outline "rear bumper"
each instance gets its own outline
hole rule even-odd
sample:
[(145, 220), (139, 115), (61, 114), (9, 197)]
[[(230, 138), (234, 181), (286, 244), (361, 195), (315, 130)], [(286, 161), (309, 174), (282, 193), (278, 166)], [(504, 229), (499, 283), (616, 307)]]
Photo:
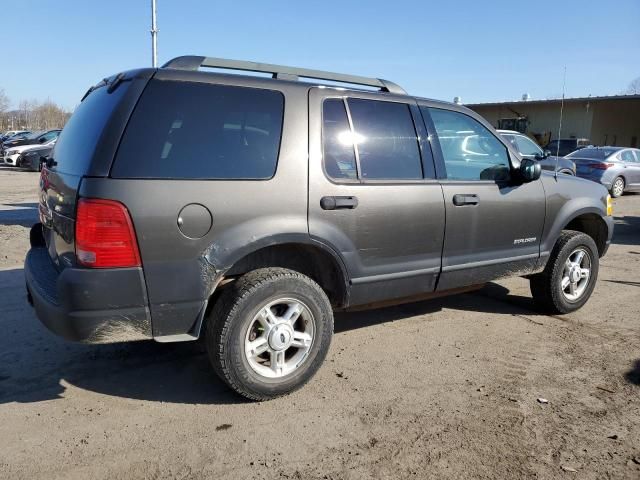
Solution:
[(606, 172), (593, 172), (590, 174), (584, 174), (578, 173), (577, 176), (581, 178), (595, 182), (600, 184), (604, 186), (609, 190), (612, 188), (613, 177)]
[(41, 322), (52, 332), (68, 340), (89, 343), (108, 343), (148, 339), (152, 337), (151, 324), (142, 269), (138, 268), (108, 269), (94, 269), (66, 268), (59, 273), (45, 248), (32, 241), (32, 247), (28, 253), (25, 262), (25, 273), (28, 298)]

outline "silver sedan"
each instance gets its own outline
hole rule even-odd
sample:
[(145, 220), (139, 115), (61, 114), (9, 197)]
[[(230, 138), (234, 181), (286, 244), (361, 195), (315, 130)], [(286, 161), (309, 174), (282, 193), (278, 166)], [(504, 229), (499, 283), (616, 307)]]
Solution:
[(640, 150), (635, 148), (615, 147), (587, 147), (571, 153), (564, 158), (569, 158), (575, 162), (577, 176), (600, 183), (606, 187), (614, 198), (619, 197), (625, 192), (640, 191)]

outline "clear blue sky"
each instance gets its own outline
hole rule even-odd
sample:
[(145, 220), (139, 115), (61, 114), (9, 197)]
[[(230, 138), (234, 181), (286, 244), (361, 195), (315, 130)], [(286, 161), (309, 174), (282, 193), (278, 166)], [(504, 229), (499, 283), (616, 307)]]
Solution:
[[(617, 94), (640, 74), (640, 0), (580, 1), (575, 0), (501, 1), (462, 0), (452, 1), (404, 0), (373, 1), (286, 1), (158, 0), (159, 64), (177, 55), (196, 54), (285, 64), (387, 78), (416, 95), (448, 100), (459, 94), (466, 103), (520, 98), (525, 91), (537, 99), (561, 94), (563, 67), (567, 66), (567, 96)], [(150, 0), (19, 0), (0, 4), (3, 52), (0, 86), (16, 105), (20, 99), (49, 98), (72, 109), (88, 87), (107, 75), (126, 69), (150, 65)]]

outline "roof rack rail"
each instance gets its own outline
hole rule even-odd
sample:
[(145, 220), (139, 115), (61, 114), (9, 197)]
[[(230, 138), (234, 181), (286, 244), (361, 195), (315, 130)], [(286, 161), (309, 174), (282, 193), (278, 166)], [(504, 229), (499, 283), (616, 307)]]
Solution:
[(272, 78), (287, 80), (297, 80), (301, 77), (305, 78), (376, 87), (383, 91), (396, 94), (407, 95), (406, 91), (396, 84), (387, 80), (330, 72), (263, 63), (198, 56), (181, 56), (173, 59), (164, 64), (161, 68), (168, 68), (186, 70), (197, 70), (202, 67), (259, 72), (272, 74)]

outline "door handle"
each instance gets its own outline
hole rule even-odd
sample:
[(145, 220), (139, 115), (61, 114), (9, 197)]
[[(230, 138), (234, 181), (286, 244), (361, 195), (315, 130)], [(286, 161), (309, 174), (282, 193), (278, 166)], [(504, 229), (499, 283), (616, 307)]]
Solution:
[(453, 202), (455, 206), (473, 205), (477, 205), (479, 202), (479, 197), (475, 194), (457, 194), (453, 196)]
[(326, 196), (321, 198), (320, 205), (323, 210), (351, 209), (356, 209), (358, 203), (358, 199), (354, 196)]

